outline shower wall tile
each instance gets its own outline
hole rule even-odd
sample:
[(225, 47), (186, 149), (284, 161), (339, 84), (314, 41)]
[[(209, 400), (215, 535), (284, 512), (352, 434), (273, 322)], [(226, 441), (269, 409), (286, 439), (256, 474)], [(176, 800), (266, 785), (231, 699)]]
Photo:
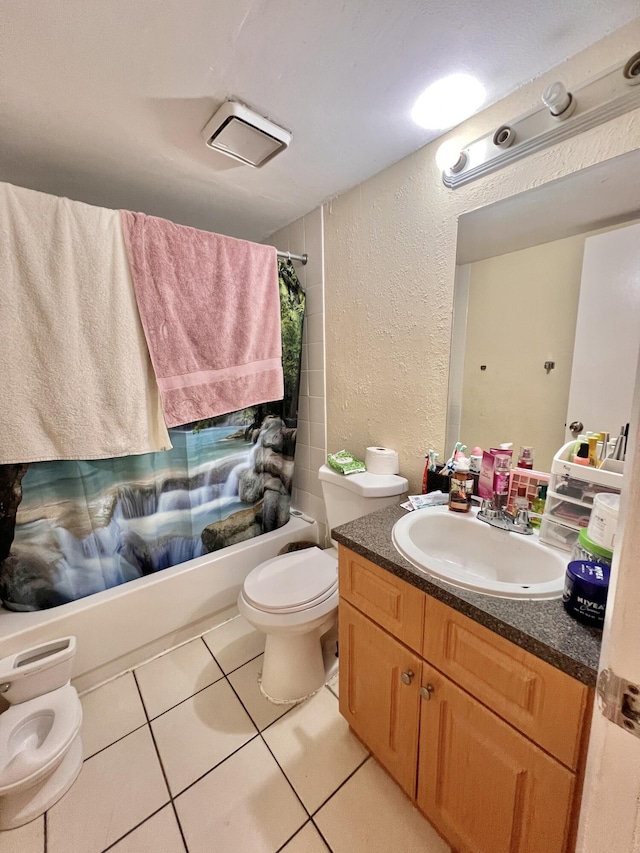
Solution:
[(324, 252), (323, 239), (324, 235), (323, 228), (323, 212), (321, 207), (319, 207), (304, 217), (305, 231), (305, 250), (309, 256), (309, 261), (306, 267), (310, 286), (317, 283), (322, 284), (324, 276), (324, 269), (323, 256)]
[(319, 497), (307, 492), (301, 492), (301, 499), (302, 503), (299, 509), (315, 518), (323, 517), (324, 521), (324, 505), (322, 499)]
[(324, 317), (322, 313), (318, 314), (314, 314), (308, 317), (306, 326), (307, 330), (307, 341), (309, 344), (314, 343), (322, 343), (324, 340)]
[(321, 544), (326, 542), (326, 522), (321, 487), (316, 473), (326, 458), (324, 331), (324, 279), (323, 210), (318, 208), (270, 237), (266, 242), (282, 250), (298, 254), (308, 254), (308, 263), (304, 266), (296, 263), (296, 271), (306, 294), (306, 304), (301, 365), (302, 369), (299, 400), (297, 442), (292, 500), (293, 506), (318, 520)]
[(298, 480), (299, 488), (303, 491), (313, 494), (313, 488), (311, 472), (308, 468), (300, 467), (296, 473)]
[(309, 446), (298, 441), (296, 444), (295, 455), (295, 465), (307, 469), (311, 470), (310, 459), (310, 448)]
[(312, 475), (309, 489), (312, 494), (321, 499), (323, 499), (322, 485), (317, 475), (310, 472)]
[(324, 371), (320, 370), (313, 370), (308, 372), (308, 392), (310, 397), (316, 397), (324, 399), (325, 395), (324, 375)]
[(324, 371), (324, 344), (320, 342), (316, 343), (310, 343), (308, 346), (308, 370), (320, 370)]
[(306, 289), (306, 311), (307, 317), (323, 314), (324, 310), (324, 295), (322, 285), (314, 285)]
[[(288, 230), (289, 247), (289, 251), (296, 254), (302, 254), (306, 252), (305, 227), (304, 216), (288, 225), (284, 230)], [(296, 271), (298, 276), (302, 281), (301, 276), (306, 274), (308, 265), (296, 264)]]
[(326, 463), (326, 453), (324, 449), (320, 449), (311, 447), (309, 449), (309, 460), (310, 462), (309, 467), (312, 472), (317, 472), (321, 466)]
[(309, 407), (309, 397), (301, 395), (300, 400), (298, 412), (298, 424), (302, 421), (310, 422)]
[(309, 426), (310, 434), (310, 445), (315, 448), (326, 448), (326, 428), (324, 423), (317, 423), (311, 422)]
[(303, 399), (309, 396), (309, 387), (308, 370), (304, 369), (301, 369), (300, 378), (299, 401), (299, 415), (300, 413), (300, 405)]
[[(305, 444), (309, 445), (311, 444), (310, 437), (310, 422), (303, 420), (299, 420), (297, 430), (297, 441), (300, 441)], [(295, 481), (295, 473), (294, 475), (294, 483)]]
[(309, 420), (313, 423), (320, 423), (324, 424), (325, 420), (325, 401), (324, 396), (309, 396)]

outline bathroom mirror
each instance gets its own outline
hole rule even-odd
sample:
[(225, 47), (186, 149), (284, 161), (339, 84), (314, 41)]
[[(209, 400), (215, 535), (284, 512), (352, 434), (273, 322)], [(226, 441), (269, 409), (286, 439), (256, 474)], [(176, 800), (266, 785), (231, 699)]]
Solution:
[[(514, 461), (522, 444), (534, 447), (534, 468), (549, 472), (554, 452), (572, 435), (566, 424), (570, 387), (584, 384), (585, 378), (571, 375), (586, 238), (640, 221), (640, 151), (635, 151), (464, 215), (459, 219), (446, 440), (446, 454), (457, 440), (487, 448), (511, 440), (514, 445)], [(623, 359), (622, 342), (612, 322), (606, 323), (607, 302), (603, 302), (603, 338), (594, 342), (594, 363), (600, 348)], [(584, 429), (615, 429), (619, 428), (585, 424)], [(634, 377), (637, 352), (632, 367)]]

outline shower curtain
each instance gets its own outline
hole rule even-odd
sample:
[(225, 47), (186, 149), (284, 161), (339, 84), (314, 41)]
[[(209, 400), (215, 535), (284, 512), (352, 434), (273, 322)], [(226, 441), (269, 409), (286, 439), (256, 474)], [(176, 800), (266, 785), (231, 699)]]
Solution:
[(39, 610), (75, 600), (281, 527), (289, 518), (296, 432), (304, 308), (304, 296), (291, 261), (278, 261), (283, 347), (284, 399), (169, 430), (174, 448), (165, 452), (103, 460), (45, 462), (0, 466), (0, 597), (4, 606), (13, 610)]

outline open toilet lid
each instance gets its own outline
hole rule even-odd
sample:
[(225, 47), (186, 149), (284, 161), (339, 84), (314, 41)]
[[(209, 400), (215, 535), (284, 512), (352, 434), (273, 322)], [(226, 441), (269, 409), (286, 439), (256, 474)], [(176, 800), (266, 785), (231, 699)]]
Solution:
[(261, 564), (249, 574), (244, 583), (244, 595), (248, 602), (259, 609), (272, 612), (301, 608), (324, 596), (337, 586), (337, 564), (335, 558), (330, 557), (318, 548), (310, 548), (275, 557)]

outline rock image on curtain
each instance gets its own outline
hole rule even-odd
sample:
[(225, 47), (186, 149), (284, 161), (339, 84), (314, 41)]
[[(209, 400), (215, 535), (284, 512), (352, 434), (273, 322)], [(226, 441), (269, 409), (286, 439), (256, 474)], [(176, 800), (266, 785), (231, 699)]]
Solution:
[(283, 347), (284, 399), (169, 430), (174, 449), (162, 453), (89, 461), (62, 461), (0, 466), (0, 598), (7, 609), (26, 611), (53, 607), (144, 576), (281, 527), (288, 521), (293, 473), (305, 298), (291, 261), (278, 261)]

